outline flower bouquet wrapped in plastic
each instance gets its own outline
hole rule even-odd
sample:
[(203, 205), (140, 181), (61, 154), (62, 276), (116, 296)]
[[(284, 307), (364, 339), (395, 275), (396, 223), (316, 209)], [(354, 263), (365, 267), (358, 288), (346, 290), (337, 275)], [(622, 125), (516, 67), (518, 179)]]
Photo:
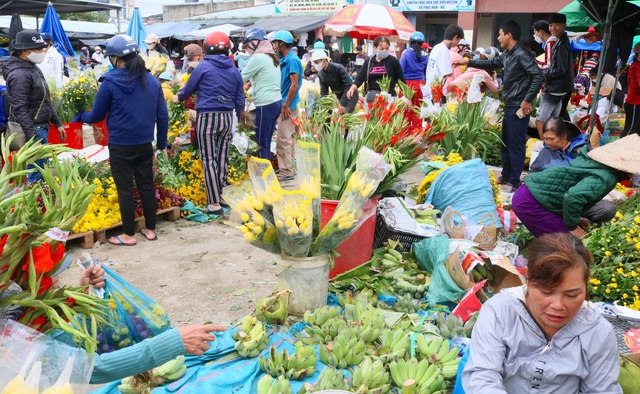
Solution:
[(351, 176), (332, 218), (321, 231), (311, 246), (310, 255), (320, 255), (333, 251), (345, 240), (354, 233), (367, 218), (363, 216), (363, 207), (392, 167), (386, 163), (381, 155), (363, 146), (359, 152), (355, 171)]
[(254, 202), (254, 208), (268, 220), (273, 223), (272, 207), (275, 203), (282, 199), (283, 195), (283, 191), (271, 164), (269, 160), (251, 157), (248, 164), (248, 171), (253, 185), (254, 195), (258, 202)]
[(311, 205), (313, 213), (313, 237), (318, 235), (320, 229), (321, 195), (320, 155), (320, 144), (315, 142), (307, 142), (299, 141), (296, 146), (296, 164), (300, 191), (308, 195), (312, 200)]
[[(253, 195), (251, 180), (246, 180), (227, 188), (223, 194), (223, 198), (230, 204), (234, 211), (233, 221), (239, 223), (238, 228), (244, 235), (245, 240), (254, 245), (264, 250), (274, 253), (279, 253), (280, 249), (277, 232), (273, 222), (260, 213), (265, 211), (263, 203)], [(271, 215), (270, 209), (268, 214)]]
[(277, 230), (281, 251), (283, 255), (294, 257), (306, 257), (312, 240), (313, 222), (312, 199), (306, 194), (300, 191), (283, 191), (283, 198), (273, 206), (273, 212)]

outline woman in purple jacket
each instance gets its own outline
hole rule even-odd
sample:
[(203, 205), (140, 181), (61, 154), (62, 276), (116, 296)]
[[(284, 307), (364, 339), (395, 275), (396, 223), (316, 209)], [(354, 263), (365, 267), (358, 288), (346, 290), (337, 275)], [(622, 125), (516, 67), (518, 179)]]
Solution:
[(186, 84), (178, 94), (172, 98), (174, 102), (184, 101), (197, 92), (196, 109), (197, 113), (196, 134), (202, 159), (208, 203), (206, 213), (220, 216), (228, 206), (221, 198), (222, 190), (227, 183), (227, 179), (229, 160), (229, 150), (232, 133), (233, 115), (234, 108), (238, 117), (243, 113), (245, 106), (245, 100), (242, 77), (239, 70), (235, 66), (233, 60), (229, 58), (230, 41), (228, 36), (222, 32), (214, 31), (206, 37), (203, 45), (205, 54), (204, 60), (193, 70)]
[[(412, 98), (412, 105), (420, 108), (423, 98), (421, 87), (425, 84), (425, 78), (428, 61), (428, 55), (422, 51), (422, 45), (424, 42), (424, 35), (420, 32), (413, 32), (410, 37), (409, 47), (403, 52), (400, 60), (400, 64), (407, 83), (415, 92)], [(409, 123), (410, 129), (421, 128), (423, 122), (413, 110), (408, 110), (405, 115)]]

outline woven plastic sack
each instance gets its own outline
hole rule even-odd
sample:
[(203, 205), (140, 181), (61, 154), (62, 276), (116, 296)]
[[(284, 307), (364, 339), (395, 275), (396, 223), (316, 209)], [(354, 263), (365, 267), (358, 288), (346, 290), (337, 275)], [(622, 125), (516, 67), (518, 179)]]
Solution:
[(170, 329), (170, 320), (162, 306), (118, 275), (107, 267), (103, 266), (105, 273), (105, 298), (110, 300), (111, 310), (115, 309), (111, 317), (115, 319), (110, 322), (118, 335), (111, 340), (118, 342), (118, 348), (126, 347), (159, 334)]
[(280, 247), (278, 240), (276, 228), (272, 220), (267, 219), (267, 215), (272, 218), (273, 215), (270, 209), (266, 209), (263, 203), (253, 196), (252, 183), (250, 180), (245, 180), (229, 187), (224, 190), (223, 197), (225, 200), (233, 209), (230, 218), (231, 221), (237, 223), (240, 230), (244, 235), (246, 241), (264, 250), (274, 253), (280, 253)]
[(391, 169), (390, 165), (386, 163), (381, 155), (363, 146), (358, 153), (356, 165), (356, 170), (350, 177), (345, 190), (331, 219), (324, 227), (314, 242), (311, 248), (311, 255), (316, 256), (334, 251), (341, 243), (352, 235), (374, 212), (366, 216), (362, 213), (364, 206), (375, 191), (380, 183)]
[(313, 213), (313, 237), (317, 236), (320, 230), (321, 214), (321, 187), (320, 164), (320, 144), (315, 142), (309, 142), (299, 141), (296, 145), (296, 149), (295, 154), (298, 179), (300, 191), (308, 195), (312, 200), (311, 205)]
[(284, 255), (292, 257), (306, 257), (308, 253), (312, 238), (313, 222), (312, 199), (307, 195), (300, 191), (284, 191), (284, 197), (274, 205), (273, 211), (281, 252)]
[[(474, 222), (480, 224), (485, 214), (497, 212), (487, 168), (480, 159), (473, 159), (447, 168), (440, 173), (433, 182), (425, 198), (425, 203), (432, 204), (434, 208), (443, 211), (449, 206)], [(496, 227), (502, 227), (498, 220)], [(461, 223), (457, 219), (455, 223)]]

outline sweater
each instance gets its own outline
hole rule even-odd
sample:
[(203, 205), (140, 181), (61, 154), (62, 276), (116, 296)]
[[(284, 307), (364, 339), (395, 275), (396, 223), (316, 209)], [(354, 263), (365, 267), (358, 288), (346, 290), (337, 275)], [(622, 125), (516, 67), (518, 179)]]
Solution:
[(585, 301), (575, 317), (564, 326), (549, 340), (524, 305), (526, 285), (502, 290), (483, 305), (472, 332), (469, 359), (462, 373), (462, 383), (466, 394), (476, 394), (536, 393), (540, 394), (563, 393), (583, 393), (622, 394), (622, 390), (617, 381), (620, 367), (616, 338), (611, 326), (592, 305)]
[(140, 145), (152, 142), (154, 138), (154, 129), (157, 123), (157, 150), (164, 150), (167, 146), (168, 119), (168, 110), (160, 82), (148, 72), (143, 75), (146, 80), (146, 86), (142, 86), (140, 77), (129, 79), (127, 68), (117, 68), (103, 75), (100, 79), (101, 85), (96, 96), (93, 108), (90, 112), (84, 112), (79, 115), (80, 122), (92, 124), (102, 121), (108, 114), (107, 123), (109, 134), (109, 144), (124, 145)]
[(197, 98), (195, 109), (199, 112), (229, 112), (235, 109), (238, 116), (245, 110), (245, 100), (242, 77), (239, 71), (235, 66), (233, 61), (229, 57), (222, 55), (206, 55), (203, 61), (194, 69), (185, 85), (178, 94), (179, 100), (183, 101), (192, 96), (197, 90)]
[[(174, 328), (151, 338), (146, 339), (132, 346), (114, 351), (110, 353), (96, 354), (94, 360), (94, 366), (90, 381), (91, 384), (100, 384), (115, 381), (148, 371), (186, 353), (182, 340), (177, 328)], [(77, 348), (70, 335), (61, 330), (55, 330), (49, 335), (53, 338)]]
[(406, 80), (424, 81), (429, 57), (425, 52), (422, 52), (420, 60), (417, 59), (417, 55), (414, 48), (410, 47), (403, 51), (400, 60), (400, 64), (402, 68)]
[(614, 189), (617, 182), (617, 170), (600, 163), (590, 158), (587, 154), (587, 147), (585, 146), (569, 166), (556, 166), (542, 171), (529, 174), (524, 180), (525, 184), (532, 195), (545, 209), (562, 217), (565, 224), (571, 232), (577, 227), (581, 214), (584, 210), (592, 207)]
[(279, 68), (274, 66), (272, 58), (266, 54), (253, 54), (242, 71), (242, 77), (244, 81), (252, 80), (253, 92), (253, 101), (256, 106), (266, 106), (282, 99), (280, 88), (281, 74)]

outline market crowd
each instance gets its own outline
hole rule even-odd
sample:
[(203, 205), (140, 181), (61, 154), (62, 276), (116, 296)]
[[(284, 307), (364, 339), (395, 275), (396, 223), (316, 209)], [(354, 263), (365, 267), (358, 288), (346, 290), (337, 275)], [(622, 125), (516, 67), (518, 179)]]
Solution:
[[(341, 114), (364, 110), (383, 92), (396, 97), (398, 84), (405, 83), (415, 92), (411, 103), (422, 107), (441, 106), (448, 96), (463, 98), (471, 83), (479, 82), (483, 92), (501, 92), (504, 114), (502, 122), (502, 172), (498, 182), (514, 192), (513, 207), (520, 220), (539, 239), (533, 247), (538, 252), (529, 262), (529, 287), (499, 294), (484, 309), (473, 337), (471, 356), (461, 379), (467, 392), (528, 392), (530, 375), (541, 370), (539, 379), (555, 389), (571, 392), (618, 392), (614, 378), (617, 362), (611, 331), (584, 303), (591, 258), (579, 241), (567, 235), (549, 237), (544, 234), (570, 233), (580, 238), (590, 222), (606, 222), (615, 216), (615, 206), (601, 200), (621, 180), (636, 172), (636, 167), (626, 165), (623, 160), (638, 154), (640, 122), (640, 44), (635, 46), (628, 72), (628, 90), (623, 104), (627, 117), (622, 144), (590, 150), (590, 140), (572, 123), (566, 108), (579, 87), (588, 92), (598, 71), (598, 56), (591, 56), (576, 70), (563, 14), (554, 14), (546, 21), (538, 21), (532, 26), (535, 41), (544, 46), (544, 55), (537, 60), (519, 24), (511, 20), (500, 25), (496, 47), (470, 49), (460, 25), (449, 25), (444, 32), (444, 39), (431, 47), (421, 32), (413, 33), (404, 51), (387, 37), (375, 37), (365, 56), (363, 46), (318, 37), (313, 44), (297, 46), (293, 33), (281, 30), (269, 34), (259, 26), (248, 29), (237, 46), (224, 32), (211, 32), (201, 44), (189, 44), (158, 78), (147, 72), (143, 56), (171, 59), (171, 54), (154, 34), (147, 37), (145, 51), (129, 36), (115, 35), (104, 47), (80, 48), (79, 68), (107, 63), (110, 70), (99, 79), (99, 89), (92, 110), (76, 114), (74, 121), (92, 124), (108, 119), (110, 165), (117, 189), (124, 231), (108, 241), (117, 246), (135, 246), (133, 186), (140, 190), (146, 226), (141, 232), (145, 240), (156, 240), (152, 166), (155, 153), (166, 154), (168, 122), (167, 101), (184, 102), (190, 110), (204, 171), (208, 215), (222, 215), (229, 206), (221, 196), (228, 183), (229, 151), (234, 125), (252, 118), (259, 157), (271, 160), (273, 135), (280, 182), (296, 178), (294, 148), (301, 87), (306, 80), (319, 84), (320, 96), (335, 94)], [(51, 37), (29, 30), (18, 33), (11, 56), (2, 62), (2, 74), (6, 83), (4, 129), (8, 120), (20, 126), (26, 138), (35, 138), (46, 144), (52, 123), (63, 141), (66, 135), (49, 97), (48, 83), (64, 84), (66, 63), (51, 44)], [(110, 381), (149, 369), (153, 366), (135, 360), (156, 360), (159, 364), (185, 352), (201, 354), (214, 338), (206, 333), (225, 328), (212, 325), (183, 327), (136, 346), (98, 359), (93, 381)], [(527, 139), (541, 139), (538, 154), (523, 182)], [(408, 128), (423, 128), (428, 123), (416, 113), (407, 113)], [(83, 280), (99, 284), (102, 273), (98, 267)], [(176, 95), (171, 90), (183, 73), (189, 78)], [(608, 70), (605, 86), (615, 95), (616, 83), (609, 81), (614, 70)], [(496, 326), (508, 337), (498, 337)], [(122, 358), (130, 361), (118, 366)]]

